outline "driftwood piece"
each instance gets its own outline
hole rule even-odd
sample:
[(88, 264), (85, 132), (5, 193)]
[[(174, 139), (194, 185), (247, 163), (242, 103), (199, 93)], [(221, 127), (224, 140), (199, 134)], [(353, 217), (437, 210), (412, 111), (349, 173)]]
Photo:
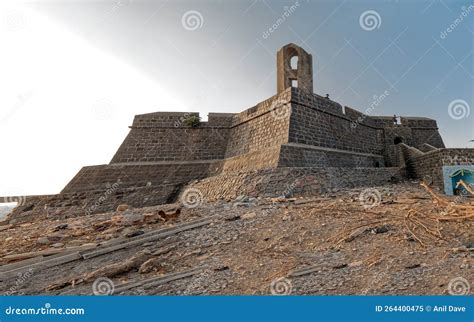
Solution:
[(87, 244), (81, 246), (65, 248), (49, 248), (44, 250), (32, 252), (23, 253), (10, 255), (7, 255), (2, 258), (3, 260), (10, 261), (23, 260), (40, 256), (48, 256), (57, 254), (61, 253), (65, 253), (92, 249), (97, 247), (97, 244), (93, 243)]
[(161, 265), (163, 261), (162, 259), (154, 257), (156, 258), (153, 258), (149, 259), (140, 265), (139, 270), (138, 270), (140, 274), (144, 274), (149, 273), (154, 271), (158, 271), (162, 266)]
[(47, 286), (43, 291), (50, 291), (62, 289), (70, 285), (75, 285), (94, 280), (100, 277), (108, 277), (110, 278), (137, 268), (140, 267), (139, 270), (142, 274), (142, 266), (151, 261), (158, 258), (149, 258), (153, 256), (157, 256), (161, 253), (157, 252), (162, 250), (162, 253), (166, 253), (177, 245), (172, 245), (172, 247), (163, 247), (159, 250), (152, 253), (151, 251), (145, 250), (123, 262), (115, 263), (107, 265), (89, 273), (84, 274), (84, 276), (80, 278), (73, 278), (69, 277), (60, 281)]
[(40, 270), (52, 267), (74, 261), (79, 259), (82, 257), (79, 251), (72, 253), (53, 258), (49, 259), (46, 259), (43, 261), (29, 265), (24, 266), (11, 270), (0, 273), (0, 280), (5, 280), (17, 276), (17, 274), (32, 269), (33, 271)]
[(458, 183), (457, 181), (456, 187), (459, 187), (460, 185), (464, 187), (471, 195), (474, 195), (474, 190), (467, 184), (461, 179), (460, 179)]
[(4, 272), (21, 267), (42, 261), (44, 258), (44, 256), (37, 256), (39, 257), (35, 257), (31, 258), (21, 261), (7, 264), (0, 266), (0, 272)]
[(102, 255), (118, 250), (139, 245), (143, 244), (147, 242), (151, 242), (160, 239), (176, 234), (180, 232), (192, 229), (206, 225), (208, 225), (212, 221), (210, 218), (205, 220), (200, 220), (188, 223), (168, 229), (164, 230), (165, 231), (160, 230), (148, 233), (132, 238), (131, 237), (131, 241), (109, 247), (104, 248), (90, 253), (83, 254), (83, 258), (87, 259)]
[(298, 270), (296, 270), (292, 272), (287, 276), (289, 277), (297, 277), (310, 274), (317, 271), (321, 269), (321, 265), (311, 265), (313, 266), (308, 266)]
[(441, 196), (433, 191), (425, 182), (421, 182), (420, 185), (425, 188), (430, 195), (436, 200), (439, 205), (447, 206), (449, 204), (449, 200), (446, 198)]
[(100, 277), (106, 277), (110, 278), (130, 271), (130, 270), (137, 269), (152, 256), (150, 250), (143, 250), (130, 258), (124, 261), (107, 265), (85, 275), (83, 279), (86, 283)]
[(147, 289), (173, 281), (192, 276), (201, 272), (202, 268), (195, 268), (193, 269), (187, 270), (175, 273), (173, 273), (140, 281), (132, 282), (125, 284), (120, 286), (115, 289), (114, 294), (118, 294), (121, 292), (137, 287), (142, 286)]

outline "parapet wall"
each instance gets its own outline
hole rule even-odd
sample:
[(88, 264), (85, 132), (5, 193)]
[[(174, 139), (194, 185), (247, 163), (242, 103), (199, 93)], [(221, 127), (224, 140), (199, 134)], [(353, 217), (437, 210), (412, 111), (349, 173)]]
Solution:
[(290, 125), (289, 142), (349, 151), (382, 155), (383, 151), (383, 130), (370, 126), (363, 122), (354, 126), (352, 120), (343, 114), (339, 106), (329, 101), (327, 98), (315, 98), (313, 103), (301, 103), (302, 99), (297, 99), (298, 103), (292, 104), (292, 109)]
[(280, 106), (290, 101), (291, 95), (291, 89), (287, 90), (238, 114), (226, 114), (210, 113), (207, 122), (201, 122), (199, 126), (193, 127), (186, 125), (185, 119), (190, 116), (199, 116), (199, 113), (167, 112), (153, 113), (135, 116), (130, 132), (113, 158), (111, 164), (117, 163), (144, 162), (168, 162), (206, 160), (220, 160), (233, 157), (240, 156), (266, 148), (277, 147), (288, 140), (289, 114), (282, 113), (277, 115), (271, 110), (280, 111)]
[(210, 114), (208, 122), (202, 122), (198, 128), (192, 128), (183, 122), (190, 115), (200, 116), (198, 113), (179, 113), (162, 112), (142, 115), (137, 115), (134, 120), (131, 130), (110, 163), (148, 162), (167, 161), (171, 162), (178, 161), (209, 160), (223, 159), (229, 135), (229, 130), (228, 126), (231, 124), (232, 114)]

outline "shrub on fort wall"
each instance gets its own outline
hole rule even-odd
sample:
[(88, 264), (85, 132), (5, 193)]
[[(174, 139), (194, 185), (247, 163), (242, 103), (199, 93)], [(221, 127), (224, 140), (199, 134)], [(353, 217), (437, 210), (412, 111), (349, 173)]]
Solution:
[(200, 121), (201, 119), (199, 116), (195, 115), (190, 115), (186, 117), (183, 122), (186, 125), (192, 127), (197, 127), (200, 125)]

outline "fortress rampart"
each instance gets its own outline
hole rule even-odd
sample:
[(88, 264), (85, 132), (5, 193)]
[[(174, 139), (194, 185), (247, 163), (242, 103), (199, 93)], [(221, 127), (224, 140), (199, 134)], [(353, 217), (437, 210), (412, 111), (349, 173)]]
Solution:
[[(312, 56), (296, 45), (290, 43), (279, 51), (277, 57), (277, 94), (239, 113), (209, 113), (207, 122), (198, 122), (199, 114), (194, 112), (157, 112), (135, 116), (130, 131), (109, 164), (83, 167), (58, 196), (49, 196), (47, 203), (59, 208), (71, 203), (67, 200), (72, 198), (84, 209), (90, 209), (112, 186), (116, 187), (100, 205), (93, 207), (93, 213), (115, 207), (123, 201), (135, 206), (143, 206), (174, 201), (192, 181), (199, 180), (195, 184), (205, 190), (207, 196), (229, 195), (228, 191), (218, 191), (220, 187), (248, 181), (247, 176), (263, 182), (256, 191), (266, 194), (285, 190), (282, 178), (286, 176), (297, 180), (298, 175), (318, 177), (317, 183), (290, 190), (294, 193), (322, 192), (335, 188), (382, 184), (400, 179), (403, 172), (414, 178), (430, 175), (438, 187), (442, 188), (441, 166), (458, 162), (458, 154), (465, 154), (464, 164), (474, 164), (474, 153), (446, 149), (435, 120), (421, 117), (389, 116), (375, 116), (377, 105), (362, 108), (365, 113), (313, 93)], [(248, 187), (228, 187), (229, 191), (247, 193)], [(38, 204), (37, 199), (26, 206), (35, 208)], [(290, 63), (296, 56), (298, 60), (296, 67)], [(337, 177), (331, 175), (335, 171), (344, 175)]]

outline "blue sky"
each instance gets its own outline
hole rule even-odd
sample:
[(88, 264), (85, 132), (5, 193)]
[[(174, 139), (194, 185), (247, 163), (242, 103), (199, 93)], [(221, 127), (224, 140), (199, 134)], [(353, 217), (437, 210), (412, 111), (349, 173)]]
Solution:
[[(38, 60), (36, 50), (26, 50), (17, 44), (10, 46), (8, 65), (17, 64), (12, 73), (18, 74), (18, 68), (24, 74), (1, 103), (4, 122), (0, 127), (0, 136), (9, 138), (6, 148), (24, 161), (6, 160), (0, 171), (3, 186), (0, 194), (15, 193), (56, 193), (83, 165), (108, 163), (126, 134), (135, 114), (159, 111), (178, 110), (208, 112), (239, 112), (276, 93), (275, 54), (278, 49), (290, 42), (300, 45), (313, 55), (314, 91), (323, 95), (328, 93), (333, 100), (362, 111), (368, 108), (376, 97), (389, 90), (390, 95), (373, 111), (374, 115), (424, 116), (436, 119), (447, 147), (474, 147), (468, 141), (474, 138), (473, 120), (474, 64), (473, 59), (474, 1), (416, 1), (411, 0), (343, 1), (124, 1), (32, 2), (4, 10), (4, 27), (13, 42), (20, 37), (54, 37), (40, 41), (36, 47), (47, 59)], [(44, 65), (44, 69), (32, 73), (32, 68), (24, 68), (27, 61), (35, 66)], [(58, 68), (56, 55), (63, 51), (64, 67)], [(45, 69), (47, 74), (56, 75), (50, 83), (43, 80)], [(44, 26), (49, 26), (50, 33), (33, 34)], [(31, 150), (42, 156), (31, 162)], [(11, 83), (11, 75), (3, 75), (5, 84)], [(277, 27), (266, 37), (262, 36), (273, 25)], [(25, 118), (31, 123), (25, 129)], [(284, 15), (284, 22), (277, 22)]]

